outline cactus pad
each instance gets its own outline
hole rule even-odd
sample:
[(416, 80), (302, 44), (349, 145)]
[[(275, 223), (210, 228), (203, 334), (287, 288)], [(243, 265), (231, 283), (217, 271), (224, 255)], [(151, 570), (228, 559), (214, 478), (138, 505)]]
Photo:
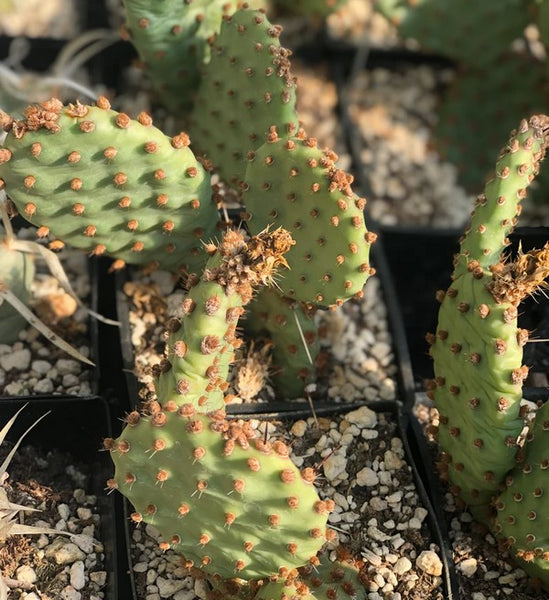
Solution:
[(244, 311), (243, 307), (251, 300), (254, 287), (270, 282), (277, 267), (286, 264), (282, 256), (291, 246), (292, 240), (287, 232), (280, 230), (264, 233), (247, 240), (241, 232), (228, 230), (217, 247), (211, 244), (206, 247), (210, 256), (203, 274), (192, 286), (183, 303), (180, 319), (173, 318), (169, 324), (169, 336), (167, 344), (167, 360), (160, 365), (160, 371), (156, 385), (157, 394), (163, 405), (191, 404), (197, 411), (206, 412), (220, 409), (225, 406), (224, 393), (228, 386), (227, 381), (229, 366), (234, 357), (234, 351), (240, 344), (236, 331), (239, 318)]
[(377, 0), (376, 6), (390, 21), (397, 25), (402, 36), (416, 39), (425, 50), (450, 57), (470, 65), (491, 65), (504, 53), (508, 50), (512, 42), (521, 36), (529, 21), (529, 15), (523, 0), (445, 0), (441, 2), (430, 0)]
[(191, 118), (190, 132), (199, 149), (215, 166), (225, 180), (235, 185), (243, 179), (246, 168), (246, 155), (262, 144), (271, 126), (277, 126), (280, 131), (295, 133), (298, 127), (298, 120), (295, 108), (295, 83), (290, 74), (289, 52), (280, 46), (279, 39), (281, 28), (271, 25), (261, 11), (241, 10), (223, 21), (220, 33), (213, 45), (211, 60), (205, 70)]
[(206, 259), (200, 239), (213, 237), (218, 219), (216, 208), (212, 201), (209, 177), (188, 147), (189, 137), (183, 133), (170, 139), (153, 126), (149, 115), (141, 114), (136, 121), (111, 109), (107, 100), (101, 97), (96, 106), (74, 105), (63, 107), (57, 99), (27, 108), (24, 121), (11, 121), (1, 156), (0, 177), (4, 180), (7, 192), (23, 217), (39, 226), (38, 235), (51, 234), (62, 241), (95, 254), (106, 254), (133, 264), (156, 264), (162, 268), (174, 271), (178, 268), (201, 269)]
[(276, 130), (272, 129), (268, 141), (248, 157), (249, 162), (245, 177), (246, 185), (243, 197), (247, 212), (247, 222), (251, 232), (256, 233), (267, 225), (284, 228), (291, 232), (296, 243), (286, 256), (290, 268), (278, 282), (281, 292), (294, 299), (319, 306), (337, 305), (356, 294), (360, 295), (367, 278), (372, 272), (368, 261), (370, 244), (376, 236), (368, 232), (365, 225), (363, 212), (366, 201), (354, 194), (351, 188), (352, 177), (335, 166), (336, 155), (332, 151), (319, 149), (314, 139), (303, 136), (278, 139)]
[(157, 410), (148, 416), (131, 415), (127, 426), (117, 441), (106, 441), (117, 470), (109, 485), (118, 489), (129, 498), (136, 509), (131, 518), (136, 522), (144, 521), (153, 525), (161, 532), (165, 547), (171, 547), (205, 572), (228, 578), (238, 577), (246, 580), (277, 575), (282, 568), (291, 569), (307, 563), (324, 544), (329, 503), (318, 500), (309, 471), (301, 473), (289, 458), (289, 450), (282, 442), (271, 445), (255, 438), (249, 425), (241, 421), (226, 421), (220, 416), (197, 415), (189, 404), (174, 412)]
[(549, 522), (547, 518), (547, 496), (549, 489), (549, 404), (546, 404), (536, 412), (535, 423), (525, 445), (523, 461), (506, 479), (506, 488), (494, 503), (497, 511), (495, 531), (504, 541), (515, 558), (519, 559), (521, 567), (531, 576), (541, 580), (545, 588), (549, 590)]
[(459, 182), (467, 189), (477, 192), (479, 183), (483, 181), (492, 167), (493, 158), (499, 150), (502, 141), (524, 114), (533, 114), (546, 108), (544, 94), (539, 92), (545, 87), (545, 68), (538, 62), (519, 55), (505, 57), (505, 68), (494, 68), (483, 70), (473, 67), (460, 70), (447, 92), (439, 109), (438, 121), (434, 132), (438, 150), (444, 158), (457, 166)]
[(314, 380), (315, 361), (320, 351), (318, 329), (311, 313), (298, 302), (283, 297), (273, 288), (262, 288), (248, 307), (244, 324), (247, 332), (255, 336), (265, 332), (274, 344), (273, 353), (273, 373), (271, 378), (277, 389), (283, 392), (286, 399), (295, 398), (302, 395), (306, 384)]
[(220, 29), (223, 17), (229, 15), (243, 3), (224, 0), (193, 0), (185, 2), (178, 0), (165, 0), (161, 2), (153, 2), (141, 0), (123, 0), (127, 19), (125, 32), (138, 51), (140, 57), (163, 103), (173, 111), (186, 111), (192, 107), (194, 94), (199, 84), (202, 66), (210, 60), (210, 40)]

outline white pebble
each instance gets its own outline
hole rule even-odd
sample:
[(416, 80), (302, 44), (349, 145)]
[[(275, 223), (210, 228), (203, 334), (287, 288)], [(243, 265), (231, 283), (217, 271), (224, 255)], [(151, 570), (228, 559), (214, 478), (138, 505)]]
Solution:
[(86, 581), (84, 565), (83, 561), (80, 560), (73, 563), (70, 568), (70, 583), (74, 589), (78, 590), (82, 589), (85, 585)]
[(376, 426), (377, 422), (377, 414), (372, 410), (367, 407), (360, 407), (360, 408), (350, 412), (345, 415), (345, 419), (349, 422), (358, 426), (361, 428), (366, 428), (370, 429)]
[(412, 568), (412, 564), (410, 560), (406, 557), (400, 557), (393, 566), (393, 570), (396, 575), (402, 575), (407, 572)]
[(68, 520), (70, 516), (70, 509), (68, 505), (64, 503), (62, 503), (57, 506), (57, 510), (61, 518), (65, 520)]
[(359, 471), (356, 475), (356, 480), (358, 485), (367, 487), (374, 486), (379, 484), (379, 478), (377, 473), (373, 469), (366, 467)]
[(46, 375), (51, 368), (51, 364), (49, 362), (42, 360), (34, 360), (31, 365), (31, 369), (39, 375)]
[(77, 560), (84, 560), (85, 556), (75, 543), (66, 540), (62, 538), (57, 538), (45, 551), (46, 556), (53, 557), (57, 564), (69, 564), (74, 562)]
[(81, 593), (73, 588), (71, 585), (67, 585), (61, 592), (60, 596), (62, 600), (81, 600)]
[(338, 479), (345, 479), (342, 476), (345, 472), (347, 461), (346, 457), (339, 453), (335, 453), (330, 456), (324, 463), (323, 467), (324, 475), (328, 481), (334, 482)]
[(31, 354), (30, 350), (25, 348), (26, 349), (16, 350), (11, 352), (0, 357), (0, 366), (5, 372), (14, 369), (21, 371), (26, 371), (29, 367), (31, 363)]
[(155, 582), (158, 587), (158, 591), (161, 598), (167, 598), (171, 596), (183, 588), (186, 584), (185, 580), (175, 579), (167, 579), (160, 577), (158, 577)]
[(434, 551), (430, 550), (425, 550), (417, 557), (416, 562), (416, 566), (427, 574), (435, 576), (440, 576), (442, 573), (442, 562), (438, 555)]
[(28, 565), (24, 565), (16, 569), (15, 577), (18, 581), (27, 584), (32, 584), (37, 581), (37, 577), (36, 573), (32, 567)]
[(477, 560), (472, 557), (464, 560), (459, 563), (457, 567), (465, 577), (472, 577), (476, 573), (478, 566)]
[(91, 581), (99, 587), (101, 587), (105, 586), (107, 578), (107, 572), (105, 571), (94, 571), (96, 572), (91, 572), (89, 576)]

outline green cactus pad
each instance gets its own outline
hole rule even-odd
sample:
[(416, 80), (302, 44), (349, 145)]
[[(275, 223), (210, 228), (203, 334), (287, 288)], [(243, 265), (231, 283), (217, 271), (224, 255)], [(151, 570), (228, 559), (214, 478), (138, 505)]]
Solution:
[(375, 7), (393, 23), (397, 25), (402, 36), (416, 39), (425, 50), (450, 57), (470, 65), (491, 65), (507, 51), (514, 40), (522, 36), (523, 32), (529, 21), (529, 13), (523, 0), (444, 0), (443, 2), (430, 0), (377, 0)]
[(518, 303), (541, 283), (531, 277), (524, 265), (534, 257), (518, 258), (526, 262), (513, 273), (513, 262), (502, 263), (502, 253), (507, 244), (507, 236), (516, 223), (520, 201), (539, 169), (539, 164), (546, 151), (548, 121), (547, 117), (532, 117), (529, 122), (523, 120), (503, 150), (496, 165), (495, 174), (486, 185), (484, 194), (480, 196), (456, 260), (452, 284), (443, 297), (439, 313), (437, 332), (430, 338), (435, 377), (430, 390), (440, 415), (438, 441), (444, 453), (441, 465), (453, 491), (465, 501), (477, 518), (485, 518), (491, 501), (506, 473), (514, 464), (517, 438), (524, 425), (519, 411), (522, 395), (522, 383), (529, 370), (522, 365), (522, 347), (527, 339), (527, 333), (517, 328)]
[(175, 412), (157, 410), (149, 416), (130, 415), (128, 424), (118, 439), (107, 443), (116, 467), (114, 479), (109, 481), (109, 486), (120, 490), (136, 507), (132, 519), (136, 522), (144, 521), (153, 525), (160, 531), (164, 541), (162, 547), (171, 547), (207, 573), (228, 578), (238, 577), (246, 580), (277, 575), (281, 569), (291, 569), (307, 563), (324, 544), (329, 504), (319, 500), (312, 482), (314, 476), (307, 471), (301, 473), (288, 457), (289, 449), (282, 443), (267, 444), (255, 438), (248, 423), (241, 421), (226, 421), (219, 417), (195, 414), (191, 406), (183, 406)]
[[(224, 16), (230, 15), (241, 6), (242, 2), (222, 0), (164, 0), (160, 2), (151, 2), (147, 0), (123, 0), (127, 18), (126, 27), (127, 35), (136, 48), (143, 63), (162, 101), (171, 111), (182, 112), (189, 110), (192, 106), (195, 92), (200, 82), (202, 66), (210, 60), (210, 41), (219, 31)], [(256, 0), (255, 4), (260, 8), (263, 3)]]
[(273, 288), (262, 288), (247, 309), (244, 325), (247, 332), (255, 336), (265, 332), (274, 345), (273, 352), (273, 372), (271, 378), (277, 390), (284, 393), (285, 399), (291, 399), (302, 395), (306, 384), (314, 380), (315, 368), (315, 361), (320, 351), (318, 329), (310, 312), (305, 310), (300, 303), (283, 297)]
[(533, 114), (546, 108), (545, 95), (540, 92), (546, 85), (546, 76), (543, 64), (519, 55), (505, 57), (505, 68), (492, 68), (484, 70), (473, 67), (460, 70), (444, 97), (439, 109), (438, 121), (434, 132), (438, 150), (444, 158), (458, 167), (458, 177), (460, 184), (474, 193), (478, 192), (479, 186), (491, 169), (494, 157), (500, 149), (501, 141), (524, 114)]
[(56, 100), (27, 108), (24, 121), (12, 121), (2, 152), (0, 176), (5, 182), (7, 192), (22, 216), (39, 227), (38, 235), (51, 235), (73, 246), (98, 254), (104, 253), (125, 262), (145, 265), (153, 263), (162, 268), (175, 271), (179, 268), (201, 269), (205, 262), (201, 239), (210, 239), (215, 235), (218, 216), (211, 195), (209, 176), (188, 148), (189, 140), (185, 133), (170, 139), (153, 126), (149, 115), (141, 114), (136, 121), (112, 110), (105, 98), (99, 98), (97, 106), (71, 105), (64, 107)]
[(359, 569), (350, 563), (337, 560), (332, 563), (324, 551), (310, 564), (299, 569), (299, 576), (291, 576), (284, 580), (264, 583), (259, 589), (258, 593), (254, 596), (254, 600), (365, 600), (367, 596), (366, 588), (359, 575)]
[[(35, 268), (34, 257), (27, 253), (18, 251), (10, 248), (9, 240), (3, 237), (0, 241), (0, 287), (5, 287), (18, 297), (22, 302), (26, 303), (30, 296), (30, 288), (34, 278)], [(16, 341), (20, 330), (24, 328), (27, 322), (5, 299), (0, 305), (0, 344), (10, 344)], [(4, 233), (0, 230), (0, 236)]]
[(212, 244), (206, 247), (210, 256), (203, 275), (191, 288), (183, 303), (180, 319), (172, 319), (169, 325), (169, 336), (167, 344), (167, 361), (161, 365), (156, 387), (158, 398), (165, 407), (169, 402), (174, 406), (190, 404), (202, 413), (224, 408), (225, 403), (224, 393), (228, 387), (227, 381), (229, 366), (234, 357), (234, 351), (240, 344), (236, 331), (239, 318), (243, 312), (243, 306), (251, 300), (254, 286), (269, 282), (277, 266), (285, 263), (282, 257), (291, 245), (291, 237), (283, 231), (266, 232), (247, 241), (241, 232), (228, 230), (217, 247)]
[(369, 247), (375, 236), (366, 230), (363, 212), (365, 201), (354, 194), (350, 185), (353, 178), (335, 166), (336, 155), (331, 151), (318, 149), (315, 139), (303, 137), (279, 138), (273, 129), (269, 140), (250, 156), (246, 176), (246, 188), (242, 196), (247, 212), (247, 222), (251, 232), (257, 233), (267, 226), (282, 227), (290, 231), (296, 243), (286, 256), (290, 268), (277, 283), (282, 293), (294, 299), (319, 306), (338, 305), (356, 294), (361, 294), (363, 286), (372, 271), (369, 264)]
[(224, 20), (220, 33), (213, 45), (211, 60), (206, 68), (191, 117), (190, 132), (199, 149), (216, 167), (222, 178), (235, 186), (244, 178), (247, 154), (262, 145), (271, 126), (277, 126), (281, 132), (297, 133), (298, 120), (295, 108), (295, 83), (289, 72), (290, 64), (288, 58), (290, 52), (281, 47), (278, 37), (282, 28), (271, 25), (261, 11), (241, 10)]
[(547, 402), (536, 414), (534, 425), (525, 445), (522, 463), (514, 469), (506, 479), (506, 489), (498, 498), (495, 503), (497, 511), (495, 531), (505, 542), (513, 556), (518, 559), (521, 567), (532, 577), (539, 578), (545, 588), (549, 590), (549, 520), (547, 516), (547, 497), (549, 493), (549, 405)]
[(367, 592), (358, 567), (350, 562), (339, 560), (332, 561), (324, 551), (318, 556), (318, 560), (313, 564), (307, 565), (299, 569), (301, 578), (308, 587), (314, 600), (366, 600)]
[(276, 4), (288, 11), (294, 14), (300, 15), (321, 17), (322, 18), (326, 17), (346, 4), (348, 0), (276, 0)]

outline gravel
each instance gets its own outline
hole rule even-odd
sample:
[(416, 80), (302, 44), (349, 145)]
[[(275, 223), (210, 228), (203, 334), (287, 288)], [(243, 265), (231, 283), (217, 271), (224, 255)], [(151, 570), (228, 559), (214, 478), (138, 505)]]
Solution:
[[(104, 589), (107, 580), (104, 549), (100, 539), (101, 516), (97, 507), (97, 497), (78, 486), (90, 476), (83, 466), (71, 464), (71, 457), (61, 452), (38, 450), (31, 446), (25, 446), (17, 451), (10, 465), (10, 476), (2, 485), (6, 490), (10, 501), (38, 510), (34, 512), (26, 512), (21, 520), (24, 524), (51, 528), (60, 532), (70, 532), (74, 536), (58, 535), (19, 535), (8, 537), (0, 548), (0, 572), (10, 588), (9, 600), (45, 600), (51, 598), (62, 600), (100, 600), (105, 597)], [(28, 474), (32, 466), (32, 479)], [(4, 443), (2, 453), (7, 451)]]
[[(19, 340), (10, 345), (0, 343), (0, 395), (11, 396), (46, 394), (63, 394), (88, 395), (92, 393), (92, 370), (85, 364), (73, 359), (60, 349), (49, 342), (35, 329), (30, 325), (19, 332)], [(85, 309), (77, 306), (73, 299), (61, 289), (57, 280), (46, 272), (41, 263), (37, 263), (37, 275), (32, 287), (31, 309), (56, 333), (86, 357), (90, 357), (91, 353), (88, 325), (88, 315)], [(64, 251), (60, 256), (70, 282), (77, 296), (85, 303), (89, 295), (90, 285), (87, 267), (87, 257), (78, 252)]]

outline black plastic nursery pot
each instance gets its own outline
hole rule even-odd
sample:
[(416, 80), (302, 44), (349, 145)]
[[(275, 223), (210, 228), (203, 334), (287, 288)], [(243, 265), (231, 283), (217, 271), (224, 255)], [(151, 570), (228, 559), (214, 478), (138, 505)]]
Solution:
[[(437, 454), (434, 444), (428, 443), (423, 425), (419, 422), (413, 409), (416, 400), (424, 399), (425, 381), (433, 377), (432, 360), (429, 355), (425, 334), (436, 330), (439, 305), (435, 297), (436, 290), (446, 290), (451, 281), (453, 256), (459, 249), (459, 237), (462, 232), (421, 229), (414, 231), (403, 228), (391, 228), (383, 231), (382, 238), (388, 262), (388, 271), (403, 320), (402, 324), (409, 352), (412, 375), (409, 388), (411, 394), (407, 407), (407, 417), (410, 430), (410, 443), (414, 451), (420, 474), (437, 515), (437, 521), (443, 532), (450, 562), (455, 599), (461, 597), (459, 582), (454, 564), (452, 545), (448, 536), (448, 517), (445, 513), (444, 486), (437, 474), (436, 462)], [(528, 330), (532, 339), (541, 341), (527, 344), (524, 350), (523, 364), (530, 366), (530, 374), (523, 389), (524, 398), (534, 402), (545, 402), (549, 395), (547, 346), (549, 315), (549, 301), (543, 292), (534, 297), (530, 297), (521, 304), (519, 315), (519, 326)], [(511, 237), (510, 252), (515, 252), (520, 244), (523, 251), (544, 247), (549, 238), (549, 230), (543, 227), (519, 228)]]
[[(85, 476), (85, 480), (78, 479), (77, 487), (84, 485), (85, 493), (97, 497), (93, 511), (100, 515), (100, 524), (95, 536), (102, 546), (104, 556), (102, 569), (107, 573), (106, 582), (102, 590), (105, 600), (117, 600), (128, 597), (122, 519), (122, 503), (117, 496), (106, 492), (106, 481), (111, 475), (111, 462), (107, 452), (101, 452), (103, 438), (111, 436), (111, 417), (109, 407), (105, 400), (97, 396), (80, 397), (68, 396), (32, 397), (0, 397), (0, 408), (3, 424), (17, 412), (21, 410), (6, 439), (14, 443), (39, 418), (46, 415), (25, 437), (16, 454), (24, 452), (25, 446), (31, 446), (47, 461), (51, 455), (61, 454), (62, 459), (67, 461), (66, 467), (73, 464)], [(36, 463), (26, 465), (30, 479), (57, 492), (56, 481), (48, 481), (42, 472), (43, 466), (38, 459)], [(58, 502), (67, 501), (67, 492), (63, 491)], [(13, 487), (19, 482), (7, 479)]]

